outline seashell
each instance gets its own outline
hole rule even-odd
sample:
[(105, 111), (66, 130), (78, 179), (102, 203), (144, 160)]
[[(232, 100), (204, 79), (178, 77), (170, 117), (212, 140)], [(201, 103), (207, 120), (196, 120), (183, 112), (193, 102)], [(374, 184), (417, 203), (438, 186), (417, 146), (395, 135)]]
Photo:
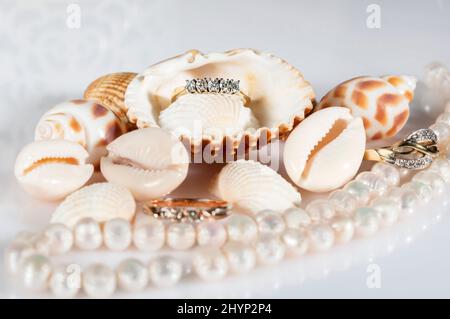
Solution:
[(180, 141), (164, 130), (159, 128), (148, 128), (137, 130), (123, 135), (107, 146), (108, 156), (102, 158), (101, 163), (101, 170), (105, 178), (109, 181), (128, 188), (133, 194), (137, 200), (141, 201), (159, 198), (167, 194), (176, 188), (183, 182), (187, 175), (189, 163), (189, 157), (188, 153)]
[(292, 181), (300, 187), (313, 192), (323, 192), (335, 189), (345, 184), (356, 174), (361, 164), (364, 155), (366, 138), (362, 118), (354, 118), (348, 109), (337, 107), (330, 107), (314, 113), (297, 126), (286, 141), (284, 151), (284, 164), (287, 172)]
[(127, 108), (124, 101), (126, 89), (131, 81), (135, 78), (137, 74), (129, 72), (123, 72), (119, 73), (108, 74), (97, 79), (88, 86), (84, 93), (84, 99), (97, 102), (113, 112), (123, 123), (129, 123), (126, 113), (127, 113)]
[(275, 171), (269, 167), (255, 161), (249, 160), (239, 160), (227, 164), (220, 172), (216, 178), (211, 190), (214, 195), (233, 204), (233, 206), (251, 213), (256, 213), (267, 209), (281, 212), (301, 203), (301, 195), (295, 188)]
[(35, 140), (64, 139), (70, 141), (76, 142), (86, 148), (89, 154), (88, 162), (98, 166), (100, 161), (100, 158), (106, 154), (106, 145), (127, 131), (126, 125), (117, 118), (114, 114), (102, 105), (84, 100), (74, 100), (59, 104), (43, 115), (38, 124), (35, 131)]
[(59, 200), (81, 187), (89, 180), (93, 173), (93, 166), (89, 164), (85, 164), (88, 157), (87, 151), (80, 145), (73, 142), (62, 140), (49, 140), (31, 143), (24, 147), (17, 157), (15, 165), (15, 175), (18, 180), (25, 191), (38, 198), (48, 200)]
[[(248, 106), (260, 125), (256, 129), (246, 128), (246, 125), (239, 129), (240, 133), (223, 139), (219, 136), (204, 134), (201, 139), (193, 139), (188, 135), (181, 134), (180, 139), (191, 148), (191, 152), (196, 153), (200, 152), (208, 145), (212, 145), (214, 149), (221, 149), (232, 152), (241, 149), (246, 151), (252, 148), (258, 148), (278, 138), (285, 139), (289, 133), (312, 109), (313, 105), (314, 93), (312, 88), (299, 71), (283, 60), (270, 54), (260, 52), (250, 49), (235, 49), (228, 52), (204, 54), (196, 50), (189, 51), (184, 54), (174, 57), (151, 66), (139, 75), (129, 84), (125, 96), (125, 103), (129, 109), (127, 114), (131, 122), (136, 123), (139, 128), (161, 126), (160, 119), (160, 113), (169, 108), (176, 89), (185, 86), (185, 81), (194, 78), (228, 78), (240, 81), (240, 88), (251, 100)], [(199, 98), (209, 99), (203, 93)]]
[(409, 116), (409, 102), (412, 101), (416, 84), (416, 79), (411, 76), (389, 76), (379, 77), (381, 78), (364, 76), (351, 79), (340, 84), (325, 95), (320, 102), (317, 109), (321, 109), (332, 106), (341, 106), (349, 108), (355, 117), (361, 117), (363, 120), (368, 139), (375, 140), (393, 136), (399, 132), (405, 124)]
[(215, 140), (221, 140), (225, 136), (235, 136), (240, 133), (249, 128), (257, 128), (259, 125), (251, 109), (244, 106), (242, 98), (236, 95), (208, 94), (189, 94), (180, 97), (166, 109), (161, 112), (159, 116), (159, 123), (161, 127), (169, 131), (174, 132), (178, 136), (184, 135), (192, 139), (198, 139), (202, 140), (202, 136), (210, 136)]
[(136, 206), (135, 200), (129, 190), (124, 187), (110, 183), (97, 183), (83, 188), (68, 196), (57, 208), (53, 214), (50, 222), (64, 224), (72, 228), (78, 221), (84, 218), (91, 218), (100, 223), (116, 218), (121, 218), (129, 221), (134, 217)]

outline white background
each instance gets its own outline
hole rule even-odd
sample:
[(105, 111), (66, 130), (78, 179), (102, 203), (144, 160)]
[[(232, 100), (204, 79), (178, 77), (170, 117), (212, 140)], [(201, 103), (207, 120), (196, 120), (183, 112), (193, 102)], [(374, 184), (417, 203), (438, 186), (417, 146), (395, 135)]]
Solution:
[[(40, 115), (56, 103), (81, 96), (84, 89), (92, 80), (103, 74), (118, 71), (140, 71), (150, 64), (193, 48), (206, 52), (248, 47), (270, 52), (284, 58), (299, 69), (312, 84), (319, 98), (334, 85), (356, 75), (405, 74), (422, 75), (424, 66), (435, 60), (450, 66), (450, 1), (241, 1), (232, 0), (222, 1), (16, 1), (0, 0), (0, 155), (0, 250), (4, 248), (18, 230), (38, 229), (48, 221), (53, 206), (34, 201), (20, 190), (12, 175), (14, 159), (19, 149), (32, 140), (34, 127)], [(338, 247), (329, 253), (286, 262), (272, 268), (262, 269), (244, 277), (231, 278), (217, 284), (204, 284), (192, 281), (173, 289), (161, 291), (151, 289), (138, 297), (412, 297), (450, 297), (450, 249), (450, 222), (446, 215), (448, 195), (408, 220), (367, 241), (359, 241), (345, 247)], [(435, 104), (423, 111), (426, 100), (421, 97), (419, 84), (419, 94), (413, 106), (414, 118), (409, 127), (427, 126), (440, 105)], [(381, 7), (381, 29), (370, 29), (366, 26), (367, 6), (373, 2)], [(182, 191), (191, 192), (207, 183), (211, 171), (197, 166), (191, 172), (204, 178), (192, 184), (193, 177), (183, 185)], [(369, 289), (366, 284), (368, 264), (376, 263), (381, 268), (381, 289)], [(67, 6), (73, 2), (81, 7), (81, 27), (73, 30), (67, 27)], [(0, 297), (24, 296), (12, 290), (0, 268)], [(86, 260), (99, 259), (101, 252), (83, 256)], [(121, 255), (113, 254), (107, 258), (113, 263)]]

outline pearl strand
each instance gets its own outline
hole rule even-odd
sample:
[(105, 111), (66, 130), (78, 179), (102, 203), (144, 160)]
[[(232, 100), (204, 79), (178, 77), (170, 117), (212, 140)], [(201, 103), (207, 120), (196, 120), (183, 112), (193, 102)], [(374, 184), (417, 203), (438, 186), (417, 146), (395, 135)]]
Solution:
[[(192, 268), (199, 277), (205, 280), (219, 280), (229, 272), (238, 273), (248, 272), (258, 264), (275, 264), (287, 256), (298, 256), (310, 252), (321, 252), (330, 249), (333, 245), (345, 243), (354, 238), (373, 236), (379, 229), (391, 226), (402, 217), (410, 215), (418, 204), (430, 201), (433, 196), (442, 194), (450, 182), (450, 127), (446, 122), (450, 116), (450, 105), (431, 128), (439, 124), (440, 144), (444, 155), (434, 161), (430, 167), (418, 173), (408, 182), (399, 187), (401, 180), (405, 178), (405, 172), (387, 164), (377, 162), (369, 172), (363, 172), (341, 189), (333, 192), (327, 198), (313, 201), (304, 209), (295, 207), (281, 213), (266, 210), (259, 213), (253, 218), (243, 214), (232, 214), (225, 223), (207, 222), (196, 226), (186, 223), (170, 224), (166, 227), (161, 220), (145, 218), (131, 225), (127, 220), (114, 219), (100, 225), (90, 218), (83, 219), (72, 230), (63, 225), (55, 224), (49, 225), (41, 234), (23, 233), (18, 235), (6, 252), (6, 259), (10, 273), (18, 274), (24, 287), (32, 291), (42, 291), (48, 288), (58, 297), (74, 297), (82, 289), (89, 297), (108, 297), (118, 288), (125, 291), (141, 291), (151, 283), (157, 287), (166, 287), (174, 285), (180, 281), (186, 272), (186, 266), (179, 259), (168, 256), (156, 257), (147, 265), (136, 259), (128, 258), (121, 262), (115, 271), (106, 265), (96, 263), (89, 266), (78, 276), (70, 277), (67, 266), (52, 267), (49, 257), (66, 253), (75, 247), (84, 250), (93, 250), (105, 245), (109, 250), (119, 251), (127, 249), (132, 245), (142, 251), (154, 251), (163, 247), (165, 242), (173, 250), (185, 250), (193, 247), (196, 242), (199, 247), (192, 258)], [(447, 136), (444, 124), (449, 127)]]

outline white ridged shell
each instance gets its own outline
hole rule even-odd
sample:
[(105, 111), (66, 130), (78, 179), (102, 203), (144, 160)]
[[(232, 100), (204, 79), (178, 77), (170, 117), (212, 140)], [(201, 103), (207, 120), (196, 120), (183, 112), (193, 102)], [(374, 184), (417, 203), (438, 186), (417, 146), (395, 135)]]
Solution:
[(350, 180), (357, 172), (361, 164), (365, 149), (366, 136), (362, 120), (351, 115), (349, 109), (340, 107), (330, 107), (314, 113), (296, 127), (285, 143), (283, 160), (286, 170), (291, 180), (301, 188), (316, 192), (323, 192), (338, 188)]
[(295, 188), (275, 171), (269, 167), (255, 161), (249, 160), (240, 160), (227, 164), (220, 172), (215, 181), (211, 190), (214, 195), (222, 199), (231, 203), (236, 207), (252, 213), (256, 213), (263, 210), (268, 209), (281, 212), (301, 202), (301, 195)]
[(130, 221), (134, 217), (136, 206), (135, 201), (131, 193), (124, 187), (110, 183), (98, 183), (83, 188), (67, 197), (58, 207), (52, 216), (51, 223), (60, 223), (72, 227), (81, 219), (86, 218), (92, 218), (98, 222), (103, 222), (115, 218), (122, 218)]
[(224, 136), (234, 136), (250, 128), (258, 129), (259, 125), (250, 108), (244, 106), (242, 98), (237, 95), (213, 94), (189, 94), (180, 97), (166, 109), (161, 112), (159, 118), (159, 123), (161, 127), (175, 133), (178, 136), (183, 135), (196, 138), (201, 140), (202, 136), (210, 136), (216, 139), (220, 139)]

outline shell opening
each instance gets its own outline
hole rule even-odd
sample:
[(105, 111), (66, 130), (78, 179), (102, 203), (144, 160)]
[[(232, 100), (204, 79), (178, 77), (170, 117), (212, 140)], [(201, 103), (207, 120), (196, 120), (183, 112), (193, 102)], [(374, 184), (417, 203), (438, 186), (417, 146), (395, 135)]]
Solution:
[(332, 142), (347, 128), (349, 124), (347, 120), (343, 119), (339, 119), (334, 122), (329, 130), (317, 144), (313, 148), (308, 156), (305, 167), (302, 173), (302, 178), (308, 177), (315, 156), (325, 147)]
[(50, 157), (46, 158), (43, 158), (36, 161), (28, 167), (23, 171), (23, 175), (27, 175), (28, 174), (32, 171), (43, 165), (56, 164), (76, 165), (80, 165), (80, 164), (79, 160), (73, 157)]

